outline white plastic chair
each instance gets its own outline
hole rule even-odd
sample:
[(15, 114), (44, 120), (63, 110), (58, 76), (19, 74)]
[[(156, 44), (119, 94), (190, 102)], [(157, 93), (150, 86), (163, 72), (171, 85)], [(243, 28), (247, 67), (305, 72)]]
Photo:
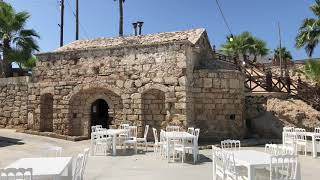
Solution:
[(0, 169), (0, 180), (33, 180), (33, 172), (32, 168), (13, 168), (7, 168), (5, 169)]
[(265, 152), (272, 155), (278, 155), (278, 145), (276, 144), (265, 144)]
[(75, 169), (73, 175), (72, 180), (83, 180), (81, 172), (82, 172), (82, 168), (84, 159), (84, 155), (80, 153), (81, 154), (78, 154), (75, 165)]
[(119, 128), (122, 129), (128, 129), (130, 125), (128, 124), (120, 124)]
[(154, 149), (155, 154), (156, 153), (159, 151), (161, 155), (161, 142), (159, 142), (158, 133), (157, 134), (157, 129), (153, 128), (152, 127), (154, 138), (154, 147), (153, 145)]
[(142, 138), (137, 138), (138, 145), (139, 144), (143, 144), (145, 146), (146, 152), (147, 150), (148, 145), (147, 142), (147, 137), (149, 129), (149, 125), (146, 125), (145, 128), (144, 133), (144, 137)]
[(298, 164), (297, 157), (293, 155), (280, 155), (276, 156), (272, 156), (271, 158), (270, 167), (270, 180), (297, 180), (297, 174)]
[(160, 154), (165, 158), (167, 158), (168, 154), (167, 153), (167, 148), (171, 148), (172, 146), (173, 148), (173, 144), (172, 142), (174, 141), (171, 141), (171, 144), (169, 141), (169, 147), (168, 146), (166, 135), (166, 131), (165, 131), (162, 129), (161, 128), (160, 135), (160, 143), (161, 147), (160, 145), (161, 150)]
[(234, 158), (234, 154), (227, 151), (222, 150), (224, 151), (222, 151), (224, 159), (223, 161), (224, 163), (225, 175), (225, 179), (237, 180), (239, 179), (238, 174), (236, 167), (236, 164)]
[(212, 159), (213, 167), (213, 179), (216, 180), (217, 180), (219, 176), (220, 179), (224, 179), (225, 175), (225, 172), (223, 160), (223, 156), (222, 149), (218, 147), (214, 146), (212, 146)]
[(293, 146), (288, 146), (284, 145), (280, 146), (280, 144), (277, 149), (277, 154), (275, 155), (296, 155), (295, 152), (295, 147)]
[(129, 126), (128, 137), (124, 140), (123, 145), (124, 143), (126, 150), (128, 145), (128, 148), (132, 147), (130, 146), (132, 145), (134, 149), (136, 155), (137, 153), (137, 126)]
[(228, 140), (221, 141), (221, 145), (222, 149), (229, 150), (240, 150), (241, 148), (241, 144), (240, 140), (232, 140), (228, 139)]
[(294, 132), (306, 132), (306, 130), (302, 128), (296, 128), (295, 127)]
[(315, 138), (316, 140), (320, 140), (320, 127), (316, 127), (318, 128), (315, 128), (315, 134), (316, 132)]
[(307, 155), (307, 138), (305, 134), (305, 131), (301, 130), (302, 131), (298, 131), (294, 132), (296, 133), (296, 152), (298, 152), (300, 147), (304, 149), (304, 154)]
[(178, 126), (167, 126), (166, 128), (166, 132), (179, 132), (180, 131), (180, 127)]
[(107, 134), (102, 132), (97, 133), (96, 131), (96, 133), (92, 133), (91, 138), (93, 146), (93, 155), (95, 155), (98, 153), (96, 152), (102, 151), (104, 156), (105, 155), (106, 155), (108, 149), (111, 149), (112, 145), (112, 138), (107, 136)]
[(294, 129), (296, 128), (292, 127), (283, 127), (283, 132), (294, 132)]
[(225, 180), (237, 180), (239, 179), (238, 174), (236, 167), (236, 166), (233, 153), (231, 153), (220, 148), (213, 146), (212, 145), (213, 163), (213, 176), (215, 180), (219, 178), (216, 177), (220, 177), (220, 179)]
[(90, 150), (91, 149), (87, 148), (85, 150), (84, 148), (83, 159), (83, 160), (81, 168), (81, 180), (85, 179), (84, 178), (85, 171), (87, 164), (88, 159)]
[(102, 129), (102, 125), (98, 125), (94, 126), (91, 126), (91, 131), (94, 132), (98, 131), (98, 130)]
[(63, 148), (58, 146), (51, 146), (53, 147), (49, 147), (48, 150), (47, 148), (45, 153), (46, 157), (61, 157), (62, 155)]
[(194, 135), (195, 128), (191, 127), (189, 127), (187, 131), (188, 133)]

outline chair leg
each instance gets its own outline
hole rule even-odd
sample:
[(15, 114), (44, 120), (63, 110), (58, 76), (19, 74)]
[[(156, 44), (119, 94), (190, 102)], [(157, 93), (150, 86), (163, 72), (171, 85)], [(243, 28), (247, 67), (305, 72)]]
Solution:
[(307, 144), (305, 144), (305, 156), (307, 156)]

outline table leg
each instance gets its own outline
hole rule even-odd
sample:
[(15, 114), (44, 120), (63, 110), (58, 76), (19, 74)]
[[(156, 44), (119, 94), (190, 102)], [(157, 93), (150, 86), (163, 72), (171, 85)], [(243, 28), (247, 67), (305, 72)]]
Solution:
[(246, 167), (248, 168), (248, 180), (255, 180), (255, 169), (251, 166)]
[(166, 151), (167, 155), (166, 153), (167, 157), (168, 163), (170, 160), (170, 153), (169, 140), (171, 139), (167, 138), (167, 144)]
[(72, 180), (72, 175), (73, 177), (72, 170), (73, 170), (72, 165), (72, 160), (71, 160), (68, 166), (68, 173), (67, 178), (68, 180)]
[(297, 168), (297, 173), (296, 180), (301, 180), (301, 168), (300, 163), (298, 163)]
[(113, 151), (113, 156), (116, 156), (116, 135), (113, 135), (113, 144), (112, 142), (113, 149), (112, 147)]
[(198, 141), (197, 143), (196, 138), (194, 138), (193, 143), (194, 141), (193, 146), (194, 146), (193, 149), (193, 155), (194, 163), (195, 165), (198, 159), (198, 143), (197, 145)]
[(313, 154), (313, 158), (316, 158), (317, 156), (316, 140), (314, 134), (312, 137), (312, 142)]

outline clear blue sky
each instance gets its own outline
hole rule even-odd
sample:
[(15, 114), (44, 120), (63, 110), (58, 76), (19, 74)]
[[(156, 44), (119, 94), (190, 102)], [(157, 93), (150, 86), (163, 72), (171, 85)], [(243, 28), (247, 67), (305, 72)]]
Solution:
[[(304, 18), (312, 16), (309, 7), (314, 1), (312, 0), (220, 0), (221, 5), (228, 20), (234, 34), (246, 31), (250, 31), (256, 36), (267, 41), (269, 49), (273, 49), (278, 45), (277, 22), (281, 23), (282, 29), (283, 43), (292, 53), (295, 59), (305, 58), (306, 54), (303, 49), (299, 50), (294, 48), (294, 39), (301, 23)], [(217, 7), (215, 0), (126, 0), (124, 10), (125, 14), (124, 24), (125, 34), (132, 34), (132, 27), (131, 23), (137, 20), (145, 20), (144, 33), (151, 33), (169, 31), (174, 31), (202, 27), (207, 29), (212, 46), (214, 43), (218, 48), (225, 41), (225, 37), (229, 34)], [(42, 51), (50, 51), (56, 49), (59, 45), (59, 13), (58, 0), (5, 0), (13, 5), (18, 11), (25, 10), (30, 12), (32, 16), (27, 26), (38, 31), (41, 36), (40, 45)], [(112, 0), (80, 0), (80, 22), (82, 26), (80, 35), (81, 39), (101, 37), (110, 37), (117, 36), (118, 30), (118, 4)], [(65, 35), (65, 43), (72, 42), (75, 38), (75, 28), (74, 17), (71, 10), (75, 5), (75, 0), (66, 0), (70, 3), (71, 9), (66, 2)], [(319, 48), (317, 48), (314, 55), (316, 58), (320, 56)]]

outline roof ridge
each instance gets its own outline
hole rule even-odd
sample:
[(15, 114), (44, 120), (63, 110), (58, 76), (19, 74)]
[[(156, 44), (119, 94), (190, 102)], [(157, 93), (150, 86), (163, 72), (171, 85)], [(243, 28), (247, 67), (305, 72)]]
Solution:
[(197, 29), (192, 29), (183, 31), (165, 32), (135, 36), (116, 37), (106, 38), (102, 37), (93, 39), (81, 40), (74, 41), (55, 50), (55, 52), (71, 51), (78, 50), (93, 49), (109, 47), (113, 47), (133, 45), (146, 45), (160, 43), (176, 42), (177, 41), (187, 40), (193, 44), (195, 44), (197, 41), (206, 30), (203, 28), (199, 28)]

